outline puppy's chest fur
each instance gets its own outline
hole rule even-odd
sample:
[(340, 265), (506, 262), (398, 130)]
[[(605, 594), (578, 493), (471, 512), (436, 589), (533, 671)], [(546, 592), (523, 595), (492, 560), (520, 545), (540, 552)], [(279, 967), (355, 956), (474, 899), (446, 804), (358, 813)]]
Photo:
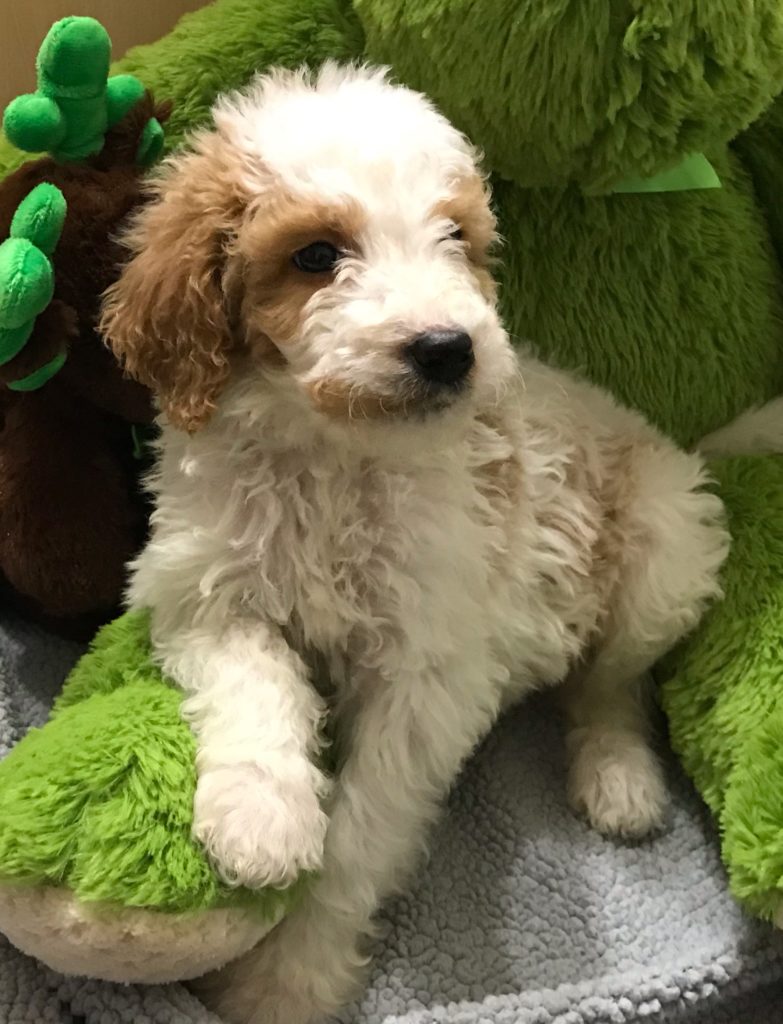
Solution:
[(245, 552), (255, 571), (258, 604), (284, 626), (298, 649), (315, 649), (331, 659), (367, 660), (376, 646), (388, 655), (395, 646), (407, 645), (420, 627), (444, 632), (448, 607), (462, 588), (486, 591), (491, 574), (492, 549), (503, 546), (503, 529), (480, 490), (480, 481), (455, 454), (444, 455), (443, 464), (412, 467), (380, 465), (374, 460), (343, 461), (324, 452), (320, 459), (305, 462), (299, 456), (268, 459), (264, 470), (270, 480), (256, 511), (266, 526)]
[(530, 441), (516, 435), (508, 424), (477, 421), (463, 443), (436, 456), (379, 460), (342, 456), (325, 447), (320, 452), (265, 454), (250, 451), (235, 467), (231, 501), (220, 526), (232, 558), (222, 582), (242, 586), (241, 601), (279, 624), (294, 647), (338, 686), (365, 674), (394, 675), (400, 665), (425, 671), (444, 663), (466, 645), (488, 643), (498, 663), (514, 669), (518, 687), (560, 679), (584, 649), (600, 622), (605, 586), (600, 549), (606, 511), (598, 483), (572, 452), (554, 451), (555, 439), (542, 431)]

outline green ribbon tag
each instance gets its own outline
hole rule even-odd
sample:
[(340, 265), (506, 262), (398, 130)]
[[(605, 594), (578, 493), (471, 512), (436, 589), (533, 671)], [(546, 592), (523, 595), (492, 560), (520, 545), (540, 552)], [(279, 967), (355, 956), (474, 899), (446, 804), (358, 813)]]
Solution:
[(714, 189), (721, 188), (722, 184), (715, 170), (707, 158), (702, 153), (688, 155), (677, 166), (647, 178), (628, 178), (613, 187), (612, 192), (618, 194), (679, 192), (680, 191)]

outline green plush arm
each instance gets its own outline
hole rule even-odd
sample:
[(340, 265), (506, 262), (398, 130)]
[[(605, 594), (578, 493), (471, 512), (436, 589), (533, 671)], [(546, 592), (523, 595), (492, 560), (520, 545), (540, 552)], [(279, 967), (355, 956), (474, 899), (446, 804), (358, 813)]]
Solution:
[(714, 608), (704, 626), (661, 667), (663, 705), (669, 719), (671, 742), (720, 825), (723, 858), (733, 894), (751, 910), (783, 927), (783, 456), (726, 459), (712, 467), (728, 510), (733, 546), (724, 574), (725, 601)]
[(767, 217), (771, 238), (777, 252), (779, 262), (783, 265), (783, 172), (783, 95), (780, 95), (763, 116), (735, 141), (734, 147), (751, 174), (757, 198)]
[[(183, 18), (173, 32), (155, 43), (133, 49), (111, 69), (114, 73), (134, 76), (157, 96), (174, 101), (174, 112), (166, 131), (168, 147), (179, 145), (187, 131), (206, 119), (211, 104), (220, 92), (243, 85), (257, 72), (274, 65), (297, 66), (302, 63), (318, 64), (326, 59), (349, 60), (363, 54), (363, 37), (348, 0), (217, 0), (210, 5)], [(3, 139), (0, 143), (0, 178), (19, 166), (26, 158), (10, 143)]]
[[(63, 193), (54, 185), (43, 183), (32, 190), (18, 207), (12, 221), (9, 236), (0, 246), (0, 380), (16, 391), (37, 390), (61, 368), (66, 358), (66, 345), (69, 331), (60, 321), (60, 309), (50, 307), (54, 293), (54, 271), (51, 261), (65, 221), (67, 206)], [(42, 316), (48, 307), (51, 311), (45, 325)], [(30, 342), (38, 322), (35, 343)]]

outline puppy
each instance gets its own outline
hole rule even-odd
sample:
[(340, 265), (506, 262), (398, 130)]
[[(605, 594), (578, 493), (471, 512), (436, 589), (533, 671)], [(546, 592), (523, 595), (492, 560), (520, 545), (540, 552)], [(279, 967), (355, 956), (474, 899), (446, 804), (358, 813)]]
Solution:
[[(332, 1012), (350, 996), (364, 960), (359, 947), (380, 901), (402, 882), (450, 785), (503, 706), (542, 686), (564, 683), (572, 804), (603, 832), (639, 837), (662, 823), (666, 799), (662, 774), (649, 745), (640, 678), (693, 625), (719, 589), (717, 575), (728, 546), (718, 499), (704, 490), (704, 466), (601, 391), (514, 353), (498, 317), (488, 254), (496, 232), (473, 148), (420, 94), (391, 85), (382, 71), (326, 66), (317, 76), (280, 71), (217, 103), (213, 128), (195, 136), (190, 151), (169, 159), (153, 186), (155, 195), (127, 233), (130, 261), (107, 297), (102, 330), (131, 375), (155, 391), (162, 411), (159, 465), (151, 482), (156, 504), (151, 540), (132, 568), (131, 605), (151, 609), (154, 646), (161, 668), (185, 690), (184, 710), (199, 743), (193, 832), (230, 884), (283, 886), (304, 870), (320, 871), (303, 903), (254, 952), (219, 976), (213, 1002), (230, 1021), (305, 1024)], [(340, 761), (333, 788), (318, 765), (321, 730), (327, 706)]]

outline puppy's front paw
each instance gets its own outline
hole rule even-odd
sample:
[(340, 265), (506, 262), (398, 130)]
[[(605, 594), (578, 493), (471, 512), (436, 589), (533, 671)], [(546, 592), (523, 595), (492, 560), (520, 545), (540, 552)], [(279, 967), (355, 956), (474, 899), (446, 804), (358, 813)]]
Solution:
[(193, 835), (201, 842), (219, 874), (228, 884), (258, 888), (266, 886), (284, 886), (293, 882), (302, 871), (314, 871), (320, 867), (327, 821), (314, 788), (301, 781), (276, 777), (256, 765), (245, 763), (211, 769), (200, 776), (195, 794)]
[(628, 838), (640, 838), (663, 826), (668, 799), (661, 768), (654, 754), (639, 735), (628, 731), (591, 728), (575, 730), (568, 739), (572, 757), (568, 785), (569, 802), (577, 812), (585, 815), (593, 827), (605, 834), (613, 834)]

